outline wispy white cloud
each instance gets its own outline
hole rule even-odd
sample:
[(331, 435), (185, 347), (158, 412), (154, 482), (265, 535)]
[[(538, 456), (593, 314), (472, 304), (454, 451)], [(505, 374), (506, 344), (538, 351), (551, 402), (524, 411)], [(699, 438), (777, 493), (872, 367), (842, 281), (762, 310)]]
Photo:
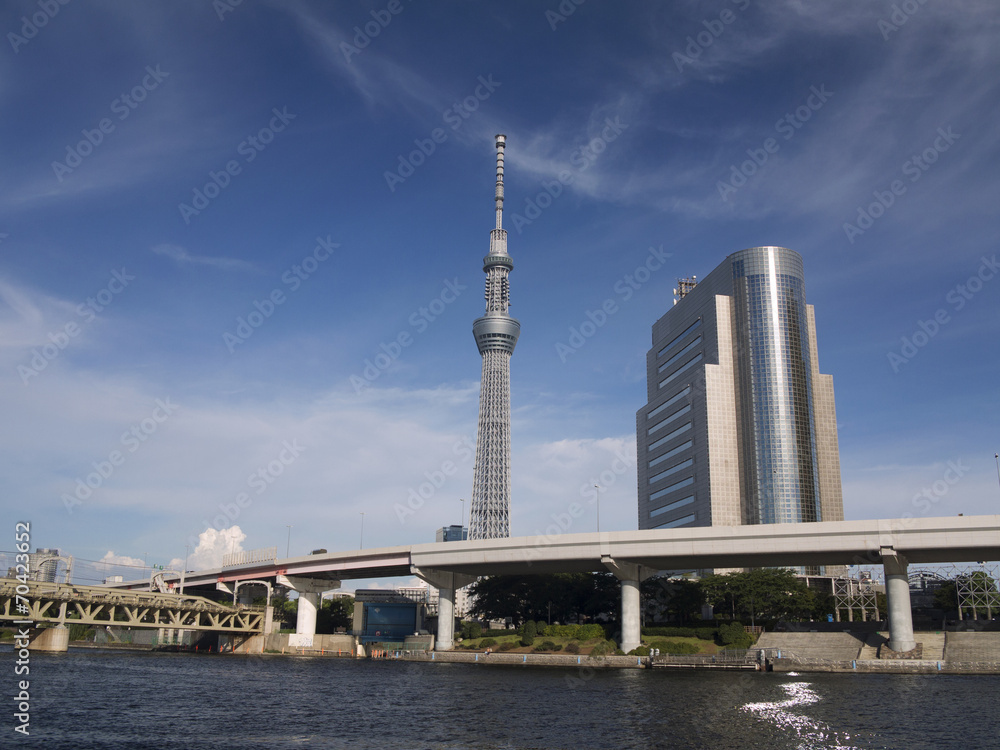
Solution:
[(853, 37), (869, 32), (877, 33), (879, 9), (870, 4), (840, 4), (836, 6), (804, 3), (799, 0), (783, 0), (764, 4), (752, 3), (747, 0), (736, 0), (725, 10), (731, 14), (729, 22), (721, 22), (719, 8), (708, 9), (702, 3), (689, 3), (682, 17), (685, 23), (673, 26), (665, 47), (670, 58), (662, 60), (662, 66), (652, 66), (664, 72), (663, 85), (671, 86), (697, 80), (717, 84), (746, 73), (747, 69), (770, 63), (771, 56), (781, 53), (791, 41), (800, 42), (810, 37), (827, 40), (839, 37)]
[[(7, 350), (9, 355), (19, 356), (21, 352), (35, 346), (52, 344), (51, 335), (58, 335), (65, 331), (67, 324), (79, 324), (82, 320), (74, 303), (39, 291), (7, 279), (0, 278), (0, 350)], [(82, 332), (78, 338), (86, 339)]]
[(152, 248), (152, 253), (169, 258), (180, 265), (186, 264), (212, 267), (222, 270), (257, 270), (255, 265), (241, 259), (212, 256), (194, 255), (178, 245), (168, 244), (159, 244)]
[[(877, 24), (892, 8), (813, 6), (790, 0), (755, 8), (730, 26), (690, 65), (679, 71), (670, 56), (684, 47), (661, 46), (659, 62), (642, 55), (635, 88), (624, 90), (619, 103), (610, 103), (602, 109), (618, 107), (635, 114), (635, 126), (625, 139), (644, 139), (642, 147), (612, 145), (576, 188), (597, 199), (659, 208), (694, 218), (763, 218), (776, 214), (839, 215), (898, 174), (902, 163), (944, 124), (980, 122), (983, 109), (995, 109), (995, 84), (989, 72), (1000, 64), (1000, 50), (989, 44), (992, 8), (976, 0), (962, 4), (962, 8), (921, 6), (918, 16), (885, 41)], [(818, 44), (845, 44), (858, 38), (869, 41), (856, 52), (865, 60), (835, 84), (817, 80), (788, 91), (786, 107), (763, 117), (756, 110), (740, 127), (726, 131), (712, 123), (694, 129), (688, 112), (664, 110), (660, 98), (680, 86), (703, 85), (705, 76), (720, 84), (736, 74), (773, 63), (773, 57), (803, 44), (811, 37)], [(553, 177), (566, 163), (555, 155), (568, 136), (562, 127), (536, 130), (521, 151), (512, 151), (510, 159), (519, 169)], [(718, 184), (769, 136), (782, 148), (728, 200), (721, 199)], [(773, 124), (804, 102), (813, 86), (825, 83), (835, 91), (833, 98), (786, 142)], [(981, 212), (987, 209), (985, 186), (967, 185), (968, 198), (956, 194), (956, 208)], [(935, 179), (946, 180), (968, 168), (959, 157), (952, 164), (935, 167)], [(920, 221), (936, 220), (937, 213), (915, 204), (912, 214)], [(629, 157), (653, 148), (662, 158), (635, 160)], [(997, 133), (976, 135), (992, 141), (996, 150)], [(693, 7), (688, 14), (694, 19), (702, 12)], [(925, 65), (931, 55), (937, 63)]]
[[(883, 464), (869, 468), (851, 454), (845, 455), (843, 486), (845, 517), (849, 519), (922, 517), (989, 514), (995, 512), (995, 503), (990, 500), (997, 494), (997, 479), (995, 469), (991, 472), (992, 455), (973, 458), (956, 447), (948, 458), (917, 465), (901, 465)], [(883, 457), (892, 458), (887, 450)]]
[[(509, 164), (521, 172), (536, 176), (539, 180), (556, 179), (560, 172), (571, 171), (574, 180), (565, 187), (569, 191), (600, 198), (613, 198), (615, 188), (605, 189), (604, 176), (610, 165), (601, 165), (597, 154), (581, 154), (582, 150), (605, 130), (608, 118), (619, 118), (627, 129), (637, 111), (638, 102), (633, 94), (617, 93), (607, 101), (562, 116), (559, 121), (542, 125), (520, 122), (513, 118), (500, 122), (484, 115), (465, 120), (460, 130), (448, 131), (449, 135), (464, 143), (479, 145), (501, 130), (517, 140), (517, 147), (508, 152)], [(287, 6), (306, 37), (332, 70), (356, 89), (370, 105), (402, 109), (422, 127), (435, 127), (441, 124), (442, 114), (461, 96), (439, 85), (433, 84), (413, 69), (396, 62), (374, 42), (356, 54), (345, 55), (345, 49), (353, 48), (353, 39), (333, 23), (317, 16), (302, 4)], [(502, 92), (505, 77), (497, 74)], [(467, 84), (474, 87), (479, 83), (473, 78)]]
[(8, 281), (0, 279), (0, 300), (6, 308), (0, 316), (0, 346), (9, 347), (21, 347), (32, 344), (44, 335), (44, 315), (34, 300), (24, 291)]
[(355, 47), (352, 34), (342, 31), (335, 23), (316, 14), (304, 4), (300, 2), (279, 6), (289, 12), (311, 46), (331, 70), (355, 89), (369, 105), (395, 108), (401, 107), (418, 116), (426, 115), (428, 109), (439, 112), (447, 106), (448, 97), (441, 89), (430, 83), (413, 69), (398, 63), (378, 48), (384, 41), (376, 39), (362, 48)]
[(636, 500), (635, 436), (631, 435), (611, 438), (572, 438), (533, 444), (518, 452), (515, 459), (518, 470), (514, 485), (515, 496), (512, 502), (517, 535), (564, 533), (578, 533), (597, 530), (597, 519), (600, 512), (602, 530), (636, 528)]
[[(16, 452), (25, 468), (10, 491), (34, 499), (50, 518), (83, 530), (109, 512), (143, 519), (172, 539), (167, 548), (191, 544), (198, 566), (217, 564), (230, 549), (267, 547), (282, 541), (285, 524), (293, 524), (299, 545), (353, 547), (361, 512), (365, 512), (365, 544), (379, 546), (433, 540), (435, 528), (460, 521), (460, 499), (471, 496), (478, 383), (443, 384), (430, 389), (370, 388), (358, 395), (347, 387), (330, 391), (301, 389), (278, 397), (272, 391), (225, 402), (180, 383), (169, 389), (113, 367), (79, 369), (72, 358), (62, 358), (25, 387), (10, 369), (1, 377), (8, 385), (0, 390), (0, 412), (20, 429), (0, 434), (0, 450)], [(520, 413), (513, 460), (517, 468), (514, 527), (519, 534), (543, 529), (572, 502), (587, 504), (580, 488), (601, 483), (606, 501), (604, 528), (634, 527), (634, 459), (623, 460), (634, 452), (634, 438), (542, 440), (532, 437), (552, 430), (549, 414)], [(176, 408), (154, 426), (157, 398)], [(82, 499), (68, 510), (64, 496)], [(115, 451), (123, 457), (111, 470), (110, 461)], [(238, 526), (238, 539), (222, 533)], [(239, 389), (239, 375), (226, 386)], [(89, 480), (92, 491), (76, 491)], [(131, 439), (138, 427), (144, 440)]]

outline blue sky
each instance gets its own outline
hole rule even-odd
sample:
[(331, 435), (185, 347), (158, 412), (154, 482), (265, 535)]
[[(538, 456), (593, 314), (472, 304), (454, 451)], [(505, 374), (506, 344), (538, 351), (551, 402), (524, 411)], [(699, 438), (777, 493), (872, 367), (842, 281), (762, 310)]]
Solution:
[[(597, 509), (584, 491), (599, 482), (601, 529), (636, 529), (634, 414), (645, 402), (644, 363), (652, 323), (670, 307), (676, 277), (707, 274), (731, 252), (765, 243), (790, 247), (805, 257), (807, 300), (816, 307), (821, 369), (835, 378), (846, 517), (995, 513), (1000, 506), (996, 465), (1000, 347), (997, 191), (1000, 50), (995, 43), (1000, 11), (987, 0), (929, 4), (871, 1), (822, 4), (720, 0), (708, 3), (277, 2), (10, 2), (0, 13), (0, 169), (0, 326), (3, 517), (32, 519), (34, 545), (62, 548), (83, 559), (168, 564), (190, 552), (192, 566), (216, 562), (223, 551), (274, 546), (296, 553), (357, 547), (369, 546), (431, 541), (437, 526), (459, 522), (471, 489), (480, 364), (470, 326), (483, 309), (481, 264), (493, 220), (493, 133), (508, 134), (505, 220), (513, 259), (512, 302), (523, 332), (512, 362), (514, 535), (546, 532), (576, 502), (585, 509), (564, 531), (594, 531)], [(614, 309), (582, 343), (571, 334), (608, 300)]]

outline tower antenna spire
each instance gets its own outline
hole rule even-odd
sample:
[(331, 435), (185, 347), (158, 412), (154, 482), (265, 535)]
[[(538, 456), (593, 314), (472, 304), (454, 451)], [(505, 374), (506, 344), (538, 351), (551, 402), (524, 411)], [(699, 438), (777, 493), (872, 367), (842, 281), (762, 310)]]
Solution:
[(504, 155), (506, 136), (499, 133), (496, 137), (496, 147), (497, 151), (496, 162), (496, 179), (495, 196), (496, 218), (496, 230), (502, 230), (502, 217), (504, 197)]
[(495, 226), (491, 233), (489, 254), (483, 259), (483, 269), (486, 276), (485, 292), (486, 308), (484, 315), (474, 321), (473, 332), (482, 360), (482, 371), (474, 483), (471, 505), (469, 539), (505, 538), (510, 536), (510, 360), (520, 333), (520, 322), (509, 315), (510, 302), (508, 277), (513, 268), (513, 261), (507, 252), (507, 233), (502, 227), (504, 159), (506, 136), (498, 133), (495, 138), (496, 149)]

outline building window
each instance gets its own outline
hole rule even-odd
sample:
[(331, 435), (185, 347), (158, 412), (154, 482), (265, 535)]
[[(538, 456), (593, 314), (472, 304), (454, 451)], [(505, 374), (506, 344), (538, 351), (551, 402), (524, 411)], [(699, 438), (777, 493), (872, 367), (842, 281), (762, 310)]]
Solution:
[(682, 480), (670, 486), (651, 494), (649, 499), (652, 501), (668, 494), (676, 490), (694, 484), (694, 476)]
[(651, 451), (665, 444), (679, 435), (691, 429), (692, 423), (688, 422), (665, 436), (648, 445), (647, 451)]
[(692, 459), (688, 459), (669, 468), (649, 478), (649, 484), (653, 484), (683, 469), (690, 467), (694, 462), (693, 457)]
[(702, 338), (700, 335), (663, 363), (658, 368), (658, 372), (662, 372), (675, 362), (702, 342)]
[(670, 406), (674, 404), (690, 393), (691, 387), (687, 385), (684, 389), (647, 414), (647, 420), (651, 419)]
[(654, 510), (649, 513), (650, 518), (672, 511), (676, 509), (694, 503), (694, 494), (673, 502)]
[(682, 517), (654, 527), (654, 528), (659, 529), (673, 528), (685, 525), (693, 522), (696, 518), (695, 514), (691, 514)]
[(683, 407), (655, 425), (647, 430), (647, 434), (650, 435), (662, 428), (677, 418), (691, 411), (691, 404)]
[(657, 358), (662, 356), (673, 346), (682, 339), (701, 325), (703, 319), (699, 318), (681, 333), (673, 339), (657, 353)]
[(659, 386), (661, 388), (679, 376), (688, 369), (698, 363), (703, 359), (703, 354), (700, 353), (672, 373), (667, 377), (659, 382)]
[(648, 468), (652, 468), (666, 460), (671, 458), (692, 447), (693, 441), (689, 440), (672, 449), (666, 453), (648, 462)]

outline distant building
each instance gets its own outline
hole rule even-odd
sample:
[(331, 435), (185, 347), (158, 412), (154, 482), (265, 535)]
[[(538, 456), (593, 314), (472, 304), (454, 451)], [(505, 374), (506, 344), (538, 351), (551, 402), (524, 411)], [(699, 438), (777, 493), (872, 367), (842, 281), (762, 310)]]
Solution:
[[(937, 609), (936, 598), (936, 592), (943, 585), (950, 582), (944, 575), (937, 571), (919, 569), (910, 572), (908, 577), (912, 610), (923, 613)], [(957, 610), (957, 598), (955, 608)]]
[(463, 541), (468, 539), (468, 529), (460, 525), (450, 525), (438, 529), (436, 533), (436, 542), (444, 542)]
[[(355, 591), (354, 634), (363, 636), (363, 642), (379, 640), (401, 640), (405, 636), (423, 628), (424, 616), (437, 616), (439, 600), (439, 590), (425, 584), (411, 587), (398, 587), (394, 589), (359, 589)], [(470, 604), (467, 588), (456, 589), (454, 613), (456, 617), (466, 617)]]
[(362, 643), (403, 641), (406, 637), (414, 634), (423, 628), (427, 607), (421, 602), (392, 590), (357, 590), (355, 594), (355, 601), (352, 628), (354, 635), (358, 636)]
[(31, 577), (35, 580), (46, 582), (55, 582), (57, 574), (58, 564), (58, 560), (51, 558), (56, 558), (60, 556), (60, 550), (52, 548), (36, 548), (35, 553), (29, 554), (29, 567), (32, 572)]
[(806, 304), (802, 258), (797, 252), (779, 247), (756, 247), (734, 253), (702, 280), (681, 279), (673, 307), (652, 326), (652, 346), (647, 355), (647, 404), (637, 412), (638, 525), (641, 530), (697, 526), (787, 523), (844, 520), (832, 375), (820, 374), (813, 307)]
[[(437, 615), (439, 600), (439, 590), (424, 584), (419, 586), (409, 587), (396, 587), (395, 592), (413, 601), (426, 604), (431, 615)], [(465, 617), (468, 613), (471, 603), (467, 586), (455, 590), (454, 612), (457, 617)]]

